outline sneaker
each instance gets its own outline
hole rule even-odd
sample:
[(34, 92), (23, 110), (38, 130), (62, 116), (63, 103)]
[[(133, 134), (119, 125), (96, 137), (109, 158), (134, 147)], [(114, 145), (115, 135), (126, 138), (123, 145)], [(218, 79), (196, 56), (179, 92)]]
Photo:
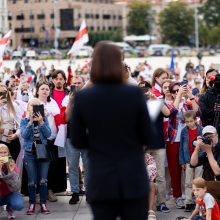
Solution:
[(184, 209), (185, 207), (184, 203), (184, 199), (180, 197), (178, 198), (177, 198), (175, 202), (176, 206), (176, 208), (180, 209)]
[(149, 210), (148, 213), (148, 220), (156, 220), (156, 216), (154, 211), (153, 210)]
[(166, 205), (165, 203), (161, 203), (158, 207), (157, 205), (157, 211), (162, 211), (160, 212), (166, 213), (170, 212), (170, 210)]
[(35, 214), (35, 204), (30, 204), (28, 209), (26, 213), (27, 215), (31, 215)]
[(8, 219), (15, 219), (14, 211), (9, 207), (7, 206), (6, 210), (7, 212)]
[(192, 212), (195, 208), (195, 204), (186, 204), (185, 208), (185, 212)]
[(56, 202), (58, 200), (56, 196), (52, 191), (53, 190), (48, 190), (48, 200), (51, 202)]
[(73, 192), (72, 197), (69, 201), (69, 204), (72, 204), (70, 205), (75, 204), (79, 201), (79, 193), (74, 193)]
[(50, 211), (47, 209), (46, 204), (42, 204), (40, 205), (41, 209), (41, 213), (44, 214), (50, 214)]

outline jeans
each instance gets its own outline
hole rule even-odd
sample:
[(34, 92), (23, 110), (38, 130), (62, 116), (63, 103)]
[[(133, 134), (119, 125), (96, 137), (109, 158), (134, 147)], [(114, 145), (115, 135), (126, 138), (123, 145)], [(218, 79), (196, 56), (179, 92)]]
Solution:
[(16, 192), (12, 192), (6, 196), (0, 196), (0, 206), (6, 205), (12, 209), (12, 210), (19, 211), (23, 209), (24, 207), (24, 201), (20, 193)]
[(78, 193), (79, 193), (80, 189), (79, 184), (79, 171), (78, 166), (79, 168), (79, 161), (81, 155), (84, 169), (84, 185), (85, 189), (87, 189), (88, 175), (88, 150), (84, 149), (77, 149), (73, 147), (69, 138), (67, 138), (66, 145), (67, 158), (69, 171), (69, 176), (71, 188), (71, 192)]
[(35, 204), (36, 189), (39, 184), (40, 202), (41, 204), (45, 204), (46, 203), (47, 195), (47, 179), (49, 167), (49, 161), (41, 161), (36, 159), (36, 155), (33, 154), (29, 152), (25, 152), (24, 158), (24, 162), (28, 177), (28, 184), (29, 200), (30, 204)]
[(165, 148), (163, 149), (151, 149), (147, 150), (147, 154), (148, 153), (154, 157), (157, 167), (157, 175), (156, 179), (157, 189), (157, 205), (159, 205), (166, 202), (166, 189), (165, 172), (165, 162), (166, 152)]

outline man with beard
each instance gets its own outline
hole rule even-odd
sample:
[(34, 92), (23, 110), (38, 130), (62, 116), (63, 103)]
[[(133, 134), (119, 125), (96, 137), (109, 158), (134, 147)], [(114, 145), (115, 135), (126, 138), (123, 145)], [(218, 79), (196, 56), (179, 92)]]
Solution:
[(79, 200), (79, 195), (83, 195), (84, 191), (82, 190), (83, 184), (80, 174), (81, 174), (79, 167), (80, 156), (81, 156), (83, 164), (84, 170), (84, 185), (86, 190), (88, 173), (87, 174), (88, 166), (88, 153), (87, 149), (77, 149), (72, 146), (70, 139), (70, 125), (69, 121), (70, 117), (70, 114), (72, 110), (72, 105), (74, 101), (74, 93), (79, 90), (82, 89), (85, 83), (83, 77), (78, 75), (79, 76), (73, 76), (72, 81), (72, 85), (70, 88), (73, 86), (74, 89), (72, 89), (70, 95), (65, 97), (65, 98), (62, 103), (62, 108), (66, 107), (65, 112), (65, 119), (67, 123), (67, 140), (66, 145), (67, 157), (69, 173), (69, 177), (72, 195), (72, 197), (69, 201), (69, 204), (76, 204)]
[[(59, 159), (59, 148), (56, 146), (54, 146), (55, 151), (57, 160), (55, 161), (51, 161), (48, 176), (48, 200), (52, 202), (58, 201), (54, 193), (58, 193), (66, 191), (67, 186), (66, 169), (66, 158), (64, 157), (60, 157)], [(61, 70), (57, 70), (52, 73), (52, 81), (51, 96), (57, 103), (61, 111), (61, 104), (65, 96), (69, 94), (66, 88), (66, 77), (65, 73)], [(64, 124), (65, 122), (64, 116), (64, 112), (60, 111), (60, 115), (55, 116), (55, 121), (57, 128), (60, 124)]]

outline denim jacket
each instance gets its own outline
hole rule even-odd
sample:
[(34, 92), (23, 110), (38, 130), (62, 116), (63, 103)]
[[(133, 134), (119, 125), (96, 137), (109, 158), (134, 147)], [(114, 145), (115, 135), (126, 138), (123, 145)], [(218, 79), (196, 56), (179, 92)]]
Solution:
[[(23, 145), (23, 149), (24, 147), (25, 151), (32, 151), (33, 140), (34, 132), (34, 127), (33, 123), (31, 126), (29, 123), (29, 118), (25, 118), (21, 120), (20, 127), (21, 131), (21, 135), (24, 140)], [(49, 126), (49, 124), (47, 118), (45, 118), (45, 123), (44, 121), (43, 125), (38, 125), (39, 128), (40, 138), (43, 144), (47, 144), (47, 138), (49, 138), (51, 134), (51, 130)]]
[[(190, 163), (190, 159), (189, 144), (188, 127), (186, 126), (182, 129), (180, 139), (179, 160), (179, 164), (183, 165), (184, 164)], [(198, 125), (197, 124), (198, 134), (197, 136), (202, 136), (202, 128), (203, 130), (202, 126)], [(201, 151), (200, 154), (204, 151), (200, 150)]]

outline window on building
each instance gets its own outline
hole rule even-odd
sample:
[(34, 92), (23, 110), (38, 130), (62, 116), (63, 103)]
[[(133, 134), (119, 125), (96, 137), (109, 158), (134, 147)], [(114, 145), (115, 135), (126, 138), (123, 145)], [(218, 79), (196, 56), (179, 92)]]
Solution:
[(120, 20), (122, 20), (122, 15), (119, 15), (118, 18)]
[(54, 13), (51, 13), (50, 16), (51, 19), (54, 19)]
[(30, 14), (29, 18), (30, 20), (34, 20), (34, 15), (32, 14)]
[(112, 17), (108, 14), (104, 14), (103, 16), (103, 20), (104, 19), (108, 20)]
[(42, 14), (38, 14), (37, 16), (37, 20), (38, 19), (40, 20), (45, 19), (45, 14), (43, 12)]
[(28, 3), (28, 0), (24, 0), (24, 3)]
[(79, 18), (81, 18), (81, 14), (79, 12), (78, 17)]
[(111, 25), (110, 27), (109, 25), (108, 30), (111, 31), (112, 29)]
[(12, 20), (12, 15), (8, 15), (8, 20)]
[(60, 23), (61, 27), (60, 25), (61, 30), (73, 30), (74, 28), (73, 19), (74, 21), (74, 17), (73, 14), (74, 16), (73, 12), (74, 13), (73, 9), (61, 9), (60, 12)]
[(85, 18), (88, 19), (90, 18), (90, 14), (85, 14)]
[(21, 14), (16, 16), (16, 20), (24, 20), (24, 16), (25, 15)]
[(99, 19), (99, 14), (96, 14), (96, 19)]
[(12, 3), (15, 4), (16, 4), (16, 0), (13, 0)]

